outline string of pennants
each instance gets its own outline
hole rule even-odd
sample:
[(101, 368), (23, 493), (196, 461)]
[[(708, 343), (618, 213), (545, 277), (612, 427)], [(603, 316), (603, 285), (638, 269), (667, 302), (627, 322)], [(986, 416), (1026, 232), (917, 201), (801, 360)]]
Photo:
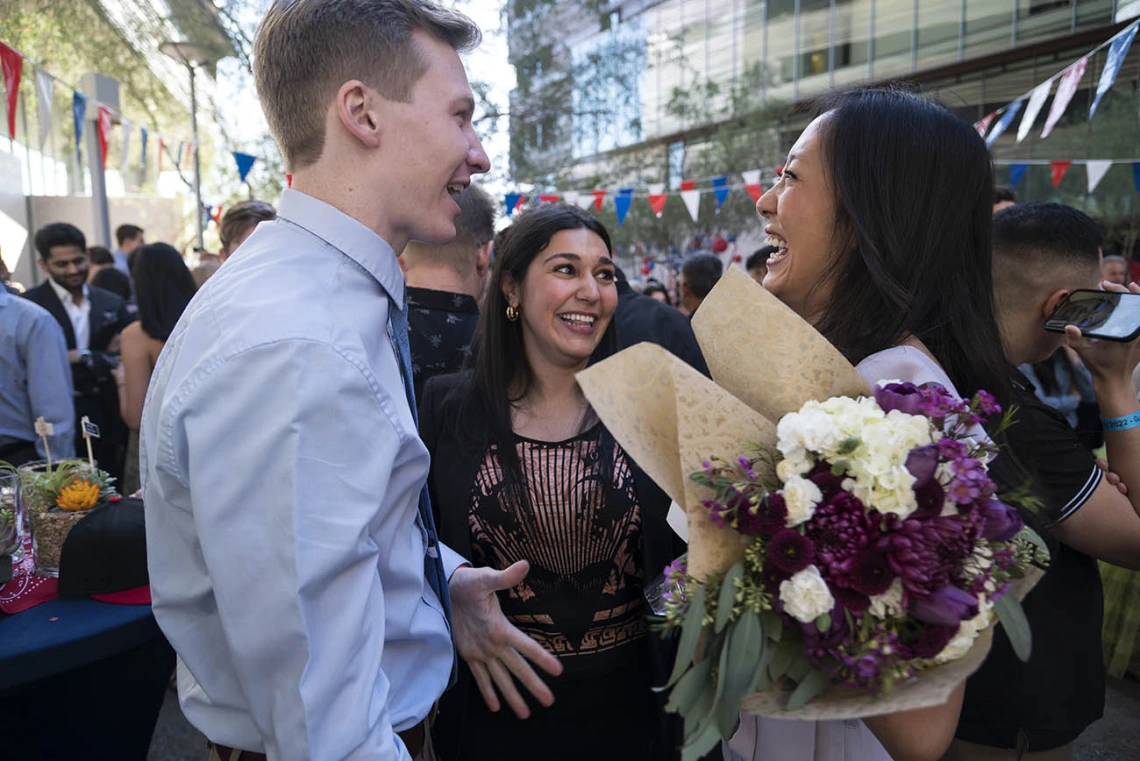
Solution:
[[(680, 196), (694, 222), (698, 220), (701, 194), (712, 192), (715, 196), (718, 212), (731, 191), (744, 189), (755, 203), (764, 192), (763, 182), (773, 180), (780, 175), (783, 167), (777, 167), (769, 173), (761, 170), (751, 170), (740, 173), (744, 183), (730, 184), (728, 175), (696, 180), (683, 180), (679, 191), (666, 192), (662, 183), (651, 184), (645, 189), (628, 187), (615, 189), (600, 189), (531, 195), (516, 192), (504, 194), (504, 204), (508, 217), (529, 203), (565, 202), (600, 212), (607, 201), (612, 199), (619, 225), (622, 225), (635, 199), (646, 199), (658, 219), (662, 216), (667, 200), (670, 196)], [(1010, 184), (1016, 187), (1022, 181), (1031, 165), (1046, 165), (1050, 167), (1053, 187), (1057, 188), (1072, 165), (1085, 165), (1087, 174), (1087, 192), (1091, 194), (1114, 164), (1131, 165), (1135, 190), (1140, 194), (1140, 158), (1130, 159), (1090, 160), (1081, 159), (1027, 160), (1000, 160), (995, 163), (1009, 166)], [(698, 182), (709, 183), (710, 187), (696, 188)]]
[(1074, 96), (1087, 68), (1089, 58), (1107, 46), (1108, 51), (1104, 68), (1099, 79), (1095, 95), (1090, 105), (1088, 119), (1092, 119), (1102, 98), (1114, 84), (1140, 26), (1140, 21), (1136, 21), (1064, 69), (1006, 105), (990, 113), (973, 125), (989, 147), (1009, 128), (1020, 112), (1021, 118), (1015, 140), (1019, 145), (1030, 133), (1052, 90), (1054, 82), (1059, 82), (1039, 139), (1047, 139), (1063, 115)]
[[(123, 130), (119, 167), (124, 173), (127, 169), (134, 126), (122, 113), (88, 97), (56, 77), (12, 47), (0, 41), (0, 67), (3, 77), (8, 134), (14, 139), (16, 132), (16, 121), (19, 87), (25, 59), (34, 71), (39, 129), (38, 148), (43, 150), (51, 128), (55, 89), (58, 84), (72, 91), (72, 118), (77, 161), (82, 165), (82, 138), (85, 121), (89, 108), (97, 109), (96, 127), (102, 165), (106, 170), (108, 159), (108, 139), (116, 116)], [(178, 141), (175, 149), (166, 135), (138, 124), (140, 168), (140, 183), (146, 179), (148, 164), (148, 144), (152, 133), (157, 142), (157, 169), (160, 174), (163, 170), (163, 157), (168, 154), (177, 170), (190, 165), (198, 146), (192, 141)], [(253, 155), (233, 151), (233, 155), (241, 182), (245, 181), (256, 159)]]

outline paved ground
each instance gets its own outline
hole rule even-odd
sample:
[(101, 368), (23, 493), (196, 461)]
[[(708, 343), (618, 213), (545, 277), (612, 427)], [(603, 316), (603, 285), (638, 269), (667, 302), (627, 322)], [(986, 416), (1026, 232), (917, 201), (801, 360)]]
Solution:
[[(1125, 681), (1110, 680), (1106, 703), (1105, 717), (1087, 730), (1077, 743), (1073, 761), (1140, 761), (1140, 682), (1130, 679)], [(168, 694), (158, 724), (147, 761), (206, 761), (205, 739), (188, 724), (182, 715), (173, 692)]]

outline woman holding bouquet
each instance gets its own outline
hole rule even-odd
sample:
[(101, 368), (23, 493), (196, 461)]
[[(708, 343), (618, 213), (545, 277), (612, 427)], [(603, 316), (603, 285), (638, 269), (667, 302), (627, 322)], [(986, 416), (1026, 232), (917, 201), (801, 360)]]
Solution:
[[(685, 548), (665, 523), (669, 500), (629, 459), (592, 412), (574, 378), (577, 371), (615, 351), (613, 317), (618, 300), (611, 244), (605, 228), (585, 211), (563, 204), (543, 204), (516, 220), (499, 246), (472, 369), (463, 375), (435, 378), (426, 385), (421, 403), (421, 434), (432, 454), (431, 493), (442, 540), (478, 565), (505, 569), (523, 560), (530, 565), (526, 578), (499, 598), (507, 619), (560, 659), (563, 671), (550, 684), (556, 701), (540, 708), (522, 698), (503, 665), (484, 663), (465, 651), (463, 633), (455, 633), (462, 664), (458, 684), (442, 698), (432, 737), (441, 761), (489, 759), (667, 759), (680, 744), (651, 687), (664, 683), (672, 658), (665, 643), (649, 632), (642, 588)], [(514, 712), (499, 710), (499, 691)]]
[[(938, 382), (956, 395), (968, 398), (981, 389), (1006, 402), (1009, 379), (992, 303), (991, 244), (993, 173), (987, 148), (974, 129), (940, 105), (898, 90), (870, 89), (840, 95), (825, 106), (792, 147), (779, 181), (757, 201), (758, 212), (765, 218), (768, 243), (778, 249), (769, 257), (763, 286), (814, 326), (855, 365), (867, 383), (890, 379), (915, 383)], [(740, 728), (727, 746), (730, 758), (770, 761), (936, 761), (951, 743), (961, 708), (964, 685), (942, 706), (856, 721), (802, 722), (742, 716)]]

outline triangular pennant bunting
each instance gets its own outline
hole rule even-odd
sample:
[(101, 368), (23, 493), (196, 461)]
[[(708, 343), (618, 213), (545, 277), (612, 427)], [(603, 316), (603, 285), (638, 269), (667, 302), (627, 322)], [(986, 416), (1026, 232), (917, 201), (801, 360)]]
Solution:
[(1037, 87), (1032, 91), (1017, 133), (1017, 142), (1021, 143), (1031, 130), (1034, 123), (1051, 91), (1052, 85), (1052, 80), (1048, 80)]
[(755, 169), (742, 172), (746, 190), (752, 198), (754, 202), (758, 202), (763, 193), (763, 189), (761, 183), (761, 174), (760, 170)]
[(576, 191), (567, 191), (562, 194), (564, 202), (570, 205), (579, 205), (580, 194)]
[(511, 216), (516, 209), (525, 199), (524, 195), (516, 193), (508, 193), (505, 197), (505, 205), (507, 216)]
[(542, 194), (538, 196), (539, 203), (556, 203), (561, 200), (561, 196), (557, 194)]
[(719, 176), (713, 177), (711, 181), (717, 202), (717, 209), (718, 213), (729, 193), (729, 189), (727, 186), (727, 176)]
[(239, 173), (239, 181), (244, 183), (252, 167), (256, 160), (255, 156), (248, 154), (235, 151), (232, 153)]
[(996, 116), (996, 111), (990, 113), (974, 124), (976, 130), (980, 136), (985, 137), (990, 124)]
[(287, 173), (286, 176), (287, 188), (292, 188), (293, 180), (293, 176), (291, 173)]
[(632, 202), (633, 188), (620, 188), (614, 198), (614, 202), (619, 226), (623, 224)]
[(601, 212), (603, 204), (607, 191), (603, 189), (599, 189), (591, 191), (591, 195), (593, 196), (593, 203), (596, 212)]
[(78, 162), (82, 165), (82, 156), (81, 145), (83, 126), (86, 110), (87, 100), (84, 95), (76, 91), (73, 94), (72, 106), (76, 154)]
[(1090, 107), (1089, 118), (1092, 118), (1102, 98), (1113, 85), (1124, 62), (1130, 47), (1140, 27), (1140, 22), (1137, 22), (1117, 36), (1110, 45), (1094, 99)]
[(0, 66), (2, 70), (6, 96), (6, 106), (9, 135), (14, 139), (16, 134), (15, 127), (17, 106), (23, 62), (23, 58), (20, 53), (0, 42)]
[(140, 127), (140, 185), (145, 182), (147, 170), (147, 154), (148, 130), (144, 127)]
[(1050, 162), (1052, 177), (1052, 183), (1054, 188), (1058, 187), (1064, 176), (1072, 164), (1072, 160), (1055, 160)]
[(695, 189), (695, 180), (683, 180), (681, 184), (681, 196), (694, 222), (698, 222), (701, 191)]
[(583, 209), (588, 209), (595, 205), (595, 200), (591, 193), (578, 193), (576, 200), (576, 204)]
[(1010, 186), (1017, 187), (1021, 180), (1022, 180), (1028, 169), (1028, 164), (1018, 163), (1018, 164), (1009, 164), (1010, 180)]
[(1020, 110), (1023, 104), (1023, 100), (1019, 99), (1008, 105), (1006, 110), (998, 121), (993, 127), (986, 139), (986, 143), (987, 147), (991, 147), (996, 141), (1008, 128)]
[(97, 112), (97, 133), (100, 152), (100, 158), (103, 169), (106, 169), (108, 149), (108, 138), (111, 127), (112, 116), (109, 108), (99, 104)]
[(649, 185), (648, 200), (655, 214), (659, 219), (662, 215), (667, 200), (667, 196), (664, 190), (664, 184), (659, 183)]
[(122, 137), (120, 159), (120, 171), (124, 172), (127, 168), (129, 159), (129, 148), (131, 133), (131, 122), (124, 118), (121, 122)]
[(1088, 193), (1092, 194), (1111, 166), (1113, 162), (1106, 160), (1091, 160), (1086, 163), (1087, 179), (1087, 187)]
[(1075, 94), (1080, 81), (1087, 67), (1087, 57), (1081, 59), (1067, 70), (1062, 77), (1049, 112), (1041, 137), (1043, 139), (1049, 136)]
[(1140, 162), (1132, 162), (1131, 166), (1133, 175), (1134, 185), (1136, 192), (1140, 193)]
[(36, 78), (37, 110), (39, 141), (39, 147), (42, 152), (50, 132), (52, 118), (53, 104), (54, 79), (46, 72), (41, 69), (36, 69)]

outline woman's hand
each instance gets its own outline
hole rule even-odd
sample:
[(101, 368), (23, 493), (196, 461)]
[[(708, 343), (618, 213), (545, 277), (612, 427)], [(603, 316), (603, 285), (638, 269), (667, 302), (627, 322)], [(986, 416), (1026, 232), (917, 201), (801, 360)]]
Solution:
[(486, 568), (461, 567), (454, 572), (449, 583), (452, 606), (452, 630), (458, 652), (470, 668), (486, 704), (492, 712), (500, 709), (499, 692), (520, 719), (528, 719), (530, 711), (514, 682), (516, 678), (544, 707), (554, 703), (554, 695), (530, 664), (535, 664), (548, 674), (558, 676), (563, 670), (558, 659), (509, 622), (501, 610), (496, 593), (517, 586), (525, 577), (530, 567), (525, 561), (519, 561), (502, 571)]

